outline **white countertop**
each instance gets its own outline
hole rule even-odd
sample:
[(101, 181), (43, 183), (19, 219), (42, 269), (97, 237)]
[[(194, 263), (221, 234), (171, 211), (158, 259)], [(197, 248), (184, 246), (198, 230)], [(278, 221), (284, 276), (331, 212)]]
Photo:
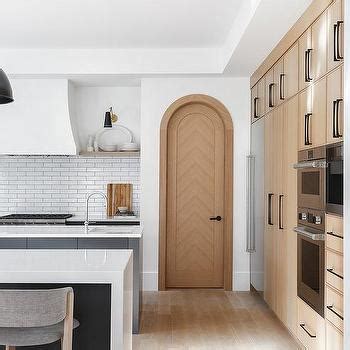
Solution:
[(0, 225), (0, 238), (21, 238), (25, 237), (42, 238), (65, 238), (69, 237), (74, 238), (78, 237), (83, 238), (142, 238), (143, 226), (136, 225), (118, 226), (111, 225), (101, 226), (90, 226), (87, 234), (84, 226), (52, 225)]

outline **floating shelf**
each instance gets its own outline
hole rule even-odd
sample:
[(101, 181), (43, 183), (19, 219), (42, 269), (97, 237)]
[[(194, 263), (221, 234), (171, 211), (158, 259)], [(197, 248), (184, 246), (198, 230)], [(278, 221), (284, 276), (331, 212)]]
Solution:
[(132, 157), (136, 158), (140, 157), (140, 151), (129, 152), (125, 151), (121, 152), (119, 151), (110, 152), (106, 151), (90, 152), (83, 151), (78, 154), (83, 157)]

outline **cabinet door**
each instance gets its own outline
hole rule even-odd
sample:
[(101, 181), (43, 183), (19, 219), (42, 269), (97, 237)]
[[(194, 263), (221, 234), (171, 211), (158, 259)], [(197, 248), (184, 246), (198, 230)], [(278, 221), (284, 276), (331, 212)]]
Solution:
[(312, 115), (312, 88), (310, 87), (302, 91), (299, 95), (299, 136), (298, 140), (299, 146), (299, 150), (312, 147), (309, 140), (311, 136), (308, 134), (310, 123), (310, 115)]
[(266, 302), (273, 310), (275, 309), (276, 273), (275, 257), (276, 251), (275, 228), (276, 223), (275, 206), (275, 201), (277, 194), (274, 189), (275, 179), (275, 172), (274, 168), (275, 164), (274, 139), (275, 126), (274, 112), (270, 112), (265, 117), (265, 223), (264, 246), (264, 298)]
[(343, 122), (344, 118), (343, 107), (343, 67), (341, 66), (327, 76), (327, 143), (339, 142), (343, 140)]
[(260, 79), (258, 83), (258, 114), (261, 116), (265, 115), (266, 110), (265, 101), (265, 77), (264, 77)]
[(311, 76), (314, 81), (322, 77), (326, 73), (327, 69), (327, 14), (323, 13), (317, 21), (311, 26), (312, 38), (311, 68)]
[(311, 135), (311, 139), (312, 147), (315, 147), (323, 145), (326, 143), (326, 128), (327, 112), (326, 108), (327, 88), (327, 84), (326, 78), (322, 79), (313, 85), (312, 102), (312, 114), (310, 123)]
[(251, 121), (252, 123), (259, 118), (258, 109), (258, 84), (256, 84), (251, 90)]
[(329, 71), (336, 67), (343, 61), (344, 43), (344, 39), (343, 34), (344, 30), (343, 19), (343, 5), (341, 0), (335, 0), (332, 4), (327, 11), (327, 24), (328, 28), (327, 32), (328, 38), (328, 71)]
[(288, 50), (284, 57), (284, 75), (282, 78), (282, 94), (285, 99), (288, 99), (295, 95), (298, 91), (299, 85), (298, 87), (299, 77), (299, 67), (298, 60), (299, 54), (298, 43), (296, 43)]
[(297, 163), (298, 155), (298, 96), (295, 96), (285, 103), (283, 117), (283, 155), (281, 160), (282, 166), (282, 194), (283, 194), (281, 206), (282, 214), (282, 228), (279, 235), (279, 258), (276, 265), (279, 266), (279, 275), (278, 279), (280, 283), (278, 290), (281, 308), (281, 319), (289, 330), (296, 335), (297, 331), (296, 327), (297, 321), (297, 236), (293, 230), (297, 223), (297, 173), (291, 165)]
[(276, 104), (275, 95), (276, 88), (275, 90), (274, 76), (274, 72), (272, 67), (267, 73), (265, 77), (265, 109), (266, 113), (267, 113), (272, 110), (275, 106)]
[(311, 36), (311, 27), (298, 39), (299, 53), (299, 91), (310, 85), (311, 79), (311, 53), (312, 49)]
[(276, 106), (280, 105), (283, 101), (285, 99), (284, 92), (283, 80), (284, 78), (284, 62), (282, 57), (275, 65), (273, 68), (274, 80), (274, 98)]
[(326, 321), (326, 350), (343, 350), (343, 334), (334, 326), (328, 321)]

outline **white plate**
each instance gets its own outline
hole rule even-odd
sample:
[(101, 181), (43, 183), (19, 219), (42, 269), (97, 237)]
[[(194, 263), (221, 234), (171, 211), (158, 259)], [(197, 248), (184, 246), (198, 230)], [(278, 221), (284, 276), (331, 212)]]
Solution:
[(105, 128), (105, 130), (103, 130), (99, 136), (98, 140), (98, 144), (101, 149), (105, 146), (114, 146), (123, 145), (123, 144), (132, 142), (133, 137), (131, 132), (125, 127), (120, 125), (116, 125), (111, 128)]

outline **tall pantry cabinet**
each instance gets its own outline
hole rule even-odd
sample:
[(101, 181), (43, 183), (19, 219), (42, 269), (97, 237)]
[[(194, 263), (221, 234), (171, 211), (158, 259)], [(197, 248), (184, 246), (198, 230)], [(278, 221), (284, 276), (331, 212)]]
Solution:
[[(297, 296), (297, 235), (293, 230), (297, 223), (297, 172), (292, 166), (298, 162), (298, 151), (343, 141), (344, 136), (343, 93), (343, 54), (344, 50), (343, 35), (344, 25), (342, 0), (314, 0), (309, 8), (252, 76), (252, 124), (260, 118), (264, 118), (264, 136), (265, 140), (264, 159), (264, 204), (265, 208), (264, 241), (264, 299), (282, 322), (306, 349), (329, 350), (342, 350), (343, 332), (342, 323), (327, 309), (328, 303), (336, 301), (338, 309), (342, 310), (342, 292), (339, 288), (339, 281), (335, 279), (334, 275), (325, 270), (325, 319), (316, 313), (313, 309)], [(327, 231), (334, 232), (341, 238), (326, 234), (326, 267), (330, 270), (335, 269), (342, 272), (342, 251), (340, 247), (343, 234), (341, 217), (333, 217), (327, 214)], [(307, 324), (308, 334), (299, 324)]]

